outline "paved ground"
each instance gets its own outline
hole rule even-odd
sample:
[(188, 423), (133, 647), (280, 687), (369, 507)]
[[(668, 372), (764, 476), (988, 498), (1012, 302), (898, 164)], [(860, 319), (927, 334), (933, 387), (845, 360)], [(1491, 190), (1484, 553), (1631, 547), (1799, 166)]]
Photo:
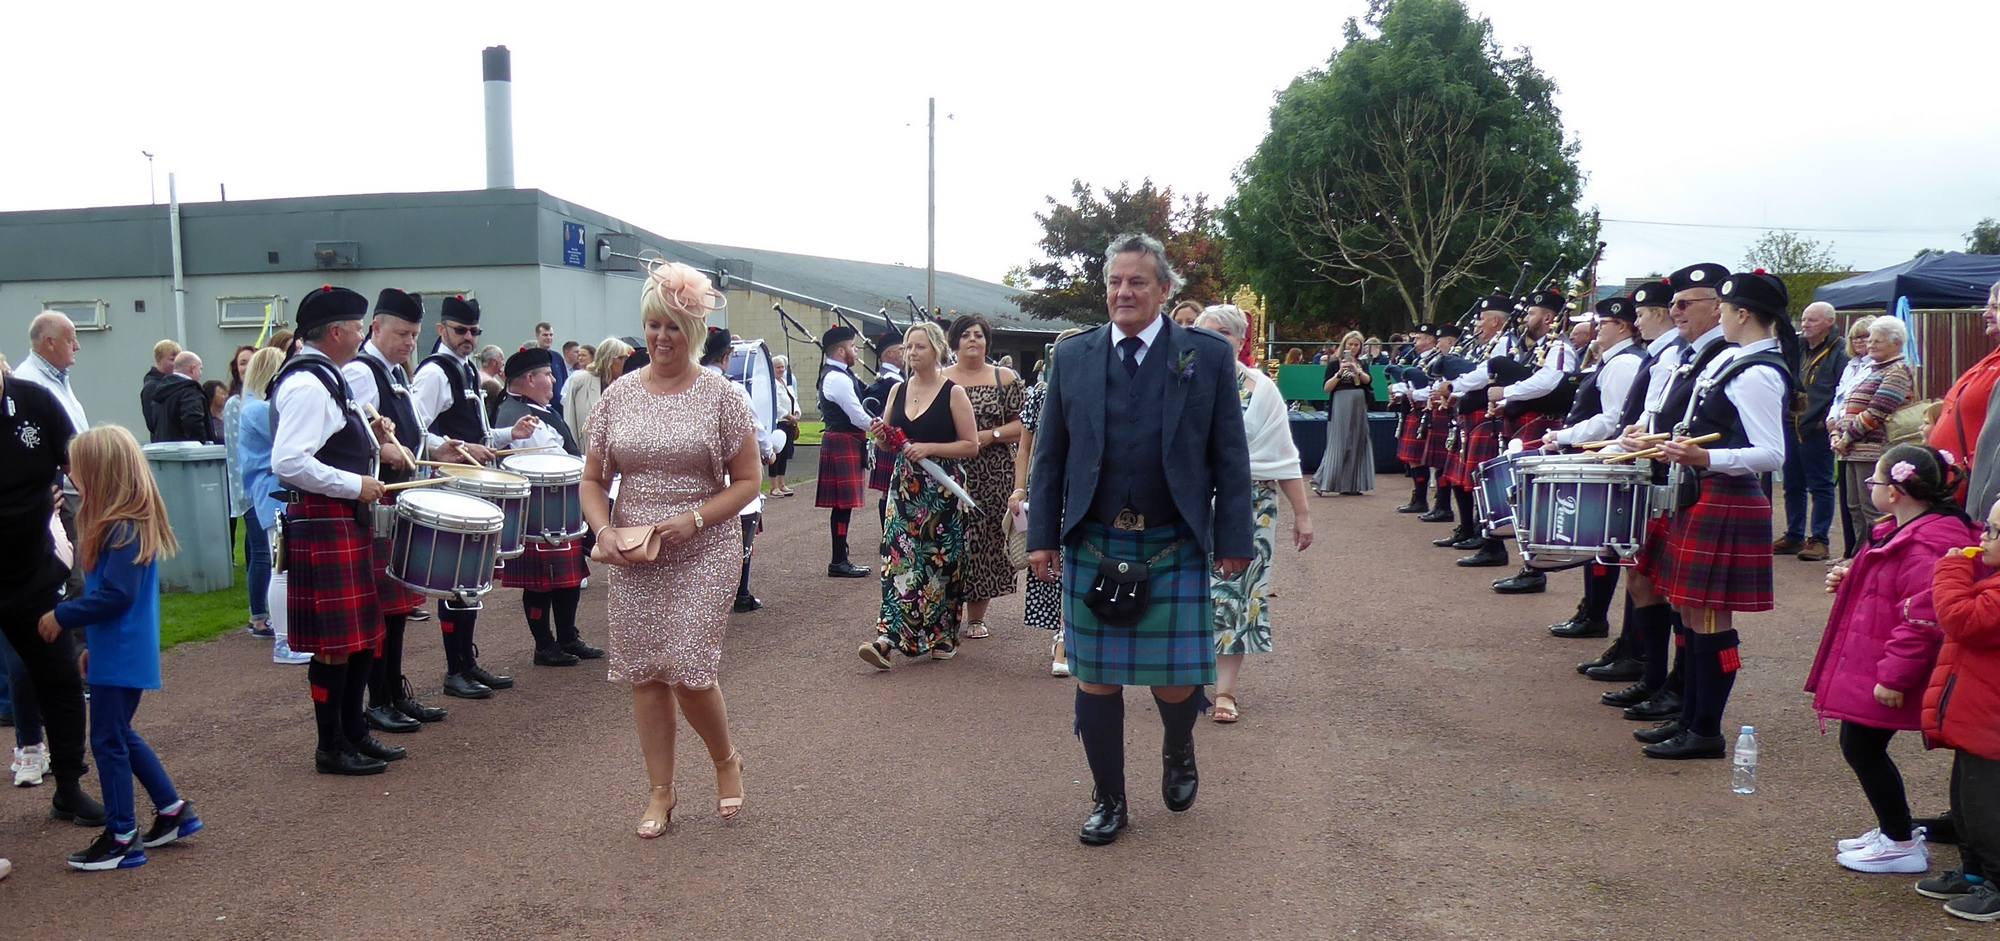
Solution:
[[(1909, 878), (1848, 874), (1832, 864), (1830, 842), (1873, 825), (1831, 737), (1822, 738), (1799, 690), (1828, 606), (1817, 565), (1779, 560), (1780, 611), (1746, 619), (1743, 677), (1728, 718), (1764, 730), (1762, 792), (1730, 794), (1727, 763), (1654, 764), (1638, 756), (1631, 725), (1593, 701), (1605, 688), (1571, 672), (1600, 642), (1555, 642), (1542, 627), (1562, 617), (1576, 598), (1574, 575), (1543, 596), (1500, 598), (1485, 588), (1500, 570), (1460, 570), (1426, 541), (1443, 530), (1390, 512), (1403, 493), (1315, 501), (1321, 545), (1280, 562), (1276, 653), (1245, 671), (1244, 722), (1200, 729), (1201, 803), (1178, 817), (1160, 807), (1153, 784), (1157, 723), (1139, 695), (1129, 697), (1134, 827), (1114, 848), (1082, 848), (1073, 835), (1087, 806), (1081, 751), (1070, 735), (1071, 685), (1046, 676), (1046, 640), (1018, 627), (1019, 597), (996, 606), (996, 638), (974, 642), (952, 663), (903, 662), (879, 676), (853, 654), (870, 630), (874, 583), (824, 578), (824, 520), (809, 491), (772, 505), (756, 585), (769, 607), (732, 623), (725, 681), (740, 746), (747, 756), (748, 808), (725, 827), (712, 816), (713, 774), (690, 733), (682, 733), (682, 807), (673, 833), (654, 843), (631, 836), (645, 791), (626, 695), (592, 669), (533, 669), (513, 592), (497, 592), (480, 637), (489, 662), (520, 677), (520, 687), (483, 704), (434, 698), (441, 656), (428, 624), (412, 643), (411, 673), (436, 701), (452, 706), (448, 722), (396, 739), (413, 753), (386, 776), (333, 780), (310, 773), (311, 737), (300, 670), (268, 663), (267, 645), (237, 634), (166, 657), (167, 692), (149, 697), (138, 721), (211, 828), (189, 845), (158, 850), (148, 867), (122, 874), (71, 874), (59, 862), (90, 834), (44, 820), (47, 791), (0, 792), (0, 853), (15, 860), (0, 906), (18, 933), (36, 925), (44, 938), (812, 937), (1931, 938), (1969, 928), (1908, 891)], [(1895, 747), (1921, 814), (1942, 802), (1946, 758), (1899, 739)], [(602, 638), (602, 588), (586, 594), (587, 635)]]

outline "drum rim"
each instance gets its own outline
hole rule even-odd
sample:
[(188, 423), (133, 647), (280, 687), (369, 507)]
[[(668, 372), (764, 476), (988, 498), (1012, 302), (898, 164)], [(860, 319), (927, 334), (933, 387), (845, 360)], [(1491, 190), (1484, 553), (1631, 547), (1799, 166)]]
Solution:
[[(505, 516), (500, 508), (471, 494), (446, 491), (437, 493), (411, 492), (395, 503), (397, 518), (459, 535), (488, 535), (500, 532), (504, 528)], [(474, 501), (492, 514), (490, 518), (465, 516), (445, 510), (426, 507), (422, 504), (439, 497)]]
[(1545, 470), (1529, 475), (1535, 483), (1594, 483), (1617, 484), (1631, 483), (1644, 478), (1650, 486), (1650, 469), (1623, 465), (1598, 465), (1572, 465), (1557, 469)]
[(448, 491), (489, 499), (524, 499), (533, 489), (533, 483), (523, 476), (502, 471), (494, 471), (495, 474), (506, 474), (512, 480), (490, 479), (452, 474), (450, 481), (443, 486)]
[[(524, 478), (537, 487), (580, 485), (585, 465), (583, 459), (569, 454), (522, 454), (508, 456), (501, 459), (501, 466), (505, 472), (514, 474)], [(524, 464), (543, 462), (561, 462), (563, 469), (537, 469)]]

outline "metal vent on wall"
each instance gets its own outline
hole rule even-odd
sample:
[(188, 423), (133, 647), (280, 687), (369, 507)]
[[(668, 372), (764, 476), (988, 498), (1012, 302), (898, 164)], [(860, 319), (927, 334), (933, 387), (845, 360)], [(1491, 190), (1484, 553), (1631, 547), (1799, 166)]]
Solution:
[(317, 269), (354, 269), (360, 267), (358, 241), (317, 241), (310, 244), (310, 251)]

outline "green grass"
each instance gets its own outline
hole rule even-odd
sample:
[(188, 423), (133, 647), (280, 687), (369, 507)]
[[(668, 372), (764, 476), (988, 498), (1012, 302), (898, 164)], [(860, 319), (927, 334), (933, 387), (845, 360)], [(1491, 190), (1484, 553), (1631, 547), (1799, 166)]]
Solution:
[(232, 551), (235, 570), (233, 588), (200, 594), (180, 593), (162, 593), (161, 598), (161, 649), (166, 650), (183, 643), (203, 641), (243, 627), (249, 620), (247, 581), (241, 547), (241, 530)]
[(817, 446), (821, 444), (824, 426), (822, 421), (802, 421), (800, 423), (800, 430), (798, 444), (804, 446)]

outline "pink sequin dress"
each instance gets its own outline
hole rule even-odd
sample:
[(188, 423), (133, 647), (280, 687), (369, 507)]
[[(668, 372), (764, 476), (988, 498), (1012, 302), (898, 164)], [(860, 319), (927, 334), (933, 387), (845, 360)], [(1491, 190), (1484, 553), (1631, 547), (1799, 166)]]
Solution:
[[(747, 404), (722, 376), (704, 368), (685, 392), (662, 396), (646, 389), (643, 371), (625, 375), (608, 388), (587, 422), (590, 452), (621, 477), (611, 523), (620, 526), (655, 524), (690, 510), (725, 487), (728, 462), (755, 427)], [(635, 684), (657, 682), (703, 689), (717, 681), (723, 632), (739, 579), (742, 554), (738, 517), (710, 521), (686, 543), (663, 547), (653, 564), (604, 567), (609, 569), (609, 681)]]

